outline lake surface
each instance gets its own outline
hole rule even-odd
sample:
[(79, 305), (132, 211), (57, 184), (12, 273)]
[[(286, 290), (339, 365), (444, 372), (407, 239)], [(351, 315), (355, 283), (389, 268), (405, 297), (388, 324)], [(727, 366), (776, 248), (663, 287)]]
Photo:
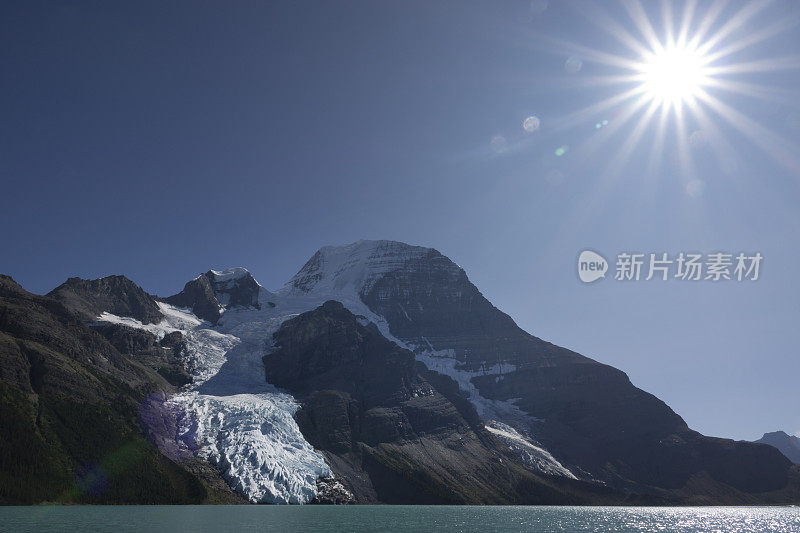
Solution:
[(604, 532), (608, 531), (745, 532), (767, 531), (800, 532), (800, 508), (796, 507), (558, 507), (508, 506), (488, 507), (415, 506), (38, 506), (34, 507), (0, 507), (0, 531), (17, 532), (40, 531), (101, 532), (154, 531), (187, 532), (205, 531), (222, 532), (232, 531), (321, 532), (325, 531), (358, 532), (417, 532), (421, 531), (498, 532), (537, 531)]

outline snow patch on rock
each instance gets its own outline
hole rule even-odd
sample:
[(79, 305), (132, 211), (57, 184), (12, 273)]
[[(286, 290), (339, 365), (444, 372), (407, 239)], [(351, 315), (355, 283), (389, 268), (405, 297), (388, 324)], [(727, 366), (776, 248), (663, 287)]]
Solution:
[(507, 444), (512, 451), (516, 452), (527, 466), (545, 474), (554, 475), (577, 479), (571, 471), (565, 467), (546, 450), (510, 426), (494, 419), (485, 425), (487, 430), (494, 434)]
[(222, 283), (237, 279), (241, 279), (250, 275), (249, 271), (242, 267), (234, 267), (228, 269), (217, 271), (219, 270), (210, 270), (214, 277), (214, 281), (217, 282)]

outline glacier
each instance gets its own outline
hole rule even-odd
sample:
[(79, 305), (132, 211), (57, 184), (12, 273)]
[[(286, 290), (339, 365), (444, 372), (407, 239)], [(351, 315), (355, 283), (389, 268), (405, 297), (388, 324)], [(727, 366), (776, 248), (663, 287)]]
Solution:
[[(160, 302), (159, 307), (165, 318), (160, 324), (143, 324), (135, 319), (104, 313), (96, 319), (102, 322), (113, 322), (150, 331), (159, 339), (172, 331), (180, 331), (187, 341), (186, 365), (194, 381), (167, 400), (166, 405), (173, 410), (178, 421), (177, 442), (193, 453), (216, 465), (232, 487), (253, 502), (274, 503), (307, 503), (317, 495), (317, 479), (333, 477), (330, 467), (303, 437), (293, 417), (299, 406), (293, 397), (266, 382), (262, 357), (273, 349), (272, 337), (284, 321), (318, 307), (329, 300), (339, 301), (361, 321), (374, 323), (386, 338), (409, 350), (431, 370), (450, 376), (466, 394), (491, 431), (520, 453), (529, 464), (546, 473), (574, 477), (572, 473), (532, 440), (515, 429), (527, 427), (531, 419), (512, 400), (500, 401), (484, 398), (471, 381), (474, 376), (489, 374), (503, 380), (503, 374), (514, 370), (513, 364), (498, 364), (475, 372), (461, 369), (452, 351), (407, 343), (393, 335), (385, 318), (373, 312), (362, 300), (360, 294), (384, 274), (402, 268), (407, 261), (422, 258), (431, 249), (390, 241), (363, 240), (349, 245), (323, 247), (279, 290), (272, 292), (258, 285), (257, 306), (230, 306), (228, 294), (217, 293), (221, 314), (215, 325), (197, 317), (191, 311)], [(212, 270), (217, 291), (225, 291), (236, 280), (250, 275), (246, 269), (237, 267), (225, 270)]]
[(324, 460), (303, 437), (293, 417), (299, 406), (292, 396), (278, 390), (265, 382), (263, 364), (264, 342), (283, 320), (258, 321), (254, 324), (237, 315), (242, 311), (246, 318), (250, 315), (243, 309), (228, 310), (225, 322), (214, 328), (185, 309), (180, 309), (164, 303), (158, 303), (165, 318), (160, 324), (142, 324), (134, 319), (103, 313), (97, 321), (117, 323), (146, 330), (161, 338), (167, 333), (179, 331), (184, 335), (187, 345), (187, 365), (195, 381), (167, 400), (165, 405), (174, 412), (178, 423), (176, 441), (186, 449), (216, 465), (231, 486), (253, 502), (298, 504), (307, 503), (317, 495), (316, 479), (333, 476)]

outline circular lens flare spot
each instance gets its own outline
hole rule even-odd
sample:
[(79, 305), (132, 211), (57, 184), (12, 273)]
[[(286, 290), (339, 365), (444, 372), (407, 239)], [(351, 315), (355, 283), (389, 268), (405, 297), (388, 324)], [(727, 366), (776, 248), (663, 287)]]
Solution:
[(526, 132), (530, 133), (534, 132), (538, 130), (540, 126), (540, 119), (532, 114), (531, 116), (527, 117), (523, 122), (523, 128)]
[(695, 198), (701, 197), (705, 191), (706, 185), (704, 181), (695, 179), (688, 182), (685, 189), (688, 196)]
[(583, 65), (583, 63), (581, 59), (575, 56), (570, 56), (565, 62), (564, 68), (567, 72), (572, 73), (576, 73), (580, 71)]
[(490, 142), (490, 146), (493, 151), (498, 154), (503, 153), (507, 150), (507, 142), (506, 138), (500, 135), (497, 135), (492, 138)]

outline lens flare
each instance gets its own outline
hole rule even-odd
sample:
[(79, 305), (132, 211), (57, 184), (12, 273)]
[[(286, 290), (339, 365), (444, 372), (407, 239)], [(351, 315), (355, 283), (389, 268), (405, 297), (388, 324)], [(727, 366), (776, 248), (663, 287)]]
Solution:
[(523, 129), (528, 133), (532, 133), (538, 130), (540, 126), (540, 121), (538, 117), (532, 115), (528, 117), (523, 121)]

